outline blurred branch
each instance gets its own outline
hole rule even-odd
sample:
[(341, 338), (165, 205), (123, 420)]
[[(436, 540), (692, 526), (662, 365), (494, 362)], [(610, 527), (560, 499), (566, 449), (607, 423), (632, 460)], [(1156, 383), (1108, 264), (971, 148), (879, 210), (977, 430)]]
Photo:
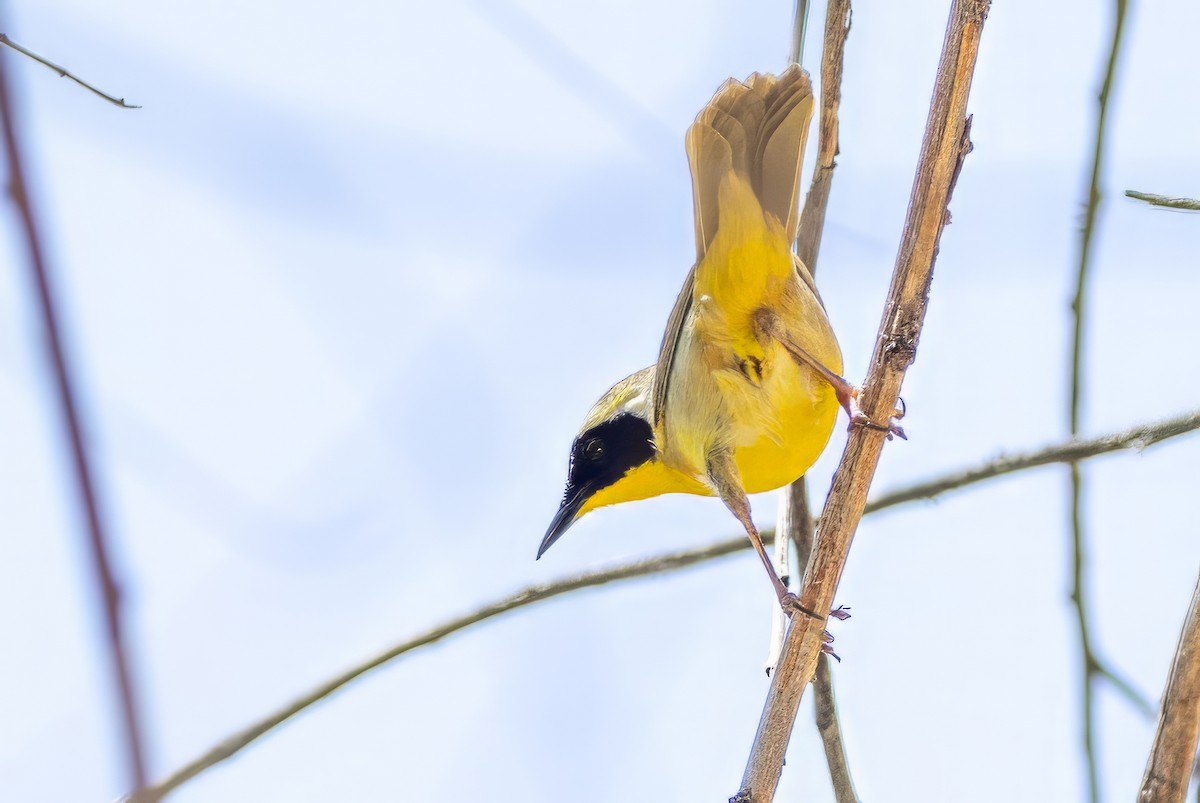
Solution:
[(1125, 431), (1082, 440), (1073, 439), (1035, 451), (999, 457), (974, 468), (946, 474), (938, 478), (883, 494), (867, 504), (866, 513), (922, 498), (932, 498), (945, 492), (1010, 473), (1052, 464), (1076, 462), (1107, 453), (1129, 448), (1140, 450), (1165, 440), (1200, 429), (1200, 409), (1155, 423), (1136, 426)]
[(1200, 211), (1200, 200), (1180, 197), (1171, 197), (1130, 190), (1126, 190), (1125, 195), (1130, 198), (1147, 202), (1156, 206), (1183, 210)]
[(821, 110), (819, 122), (818, 153), (810, 188), (804, 202), (797, 239), (797, 254), (811, 272), (815, 272), (827, 209), (836, 157), (839, 152), (839, 116), (845, 45), (851, 25), (851, 0), (829, 0), (826, 11), (825, 27), (821, 69)]
[(802, 64), (804, 44), (805, 40), (810, 6), (808, 0), (796, 0), (796, 4), (793, 23), (793, 30), (792, 43), (789, 55), (789, 63)]
[(1198, 578), (1190, 609), (1184, 623), (1163, 697), (1156, 734), (1137, 803), (1173, 803), (1183, 800), (1187, 792), (1196, 756), (1200, 718), (1200, 578)]
[[(970, 144), (966, 107), (981, 34), (989, 5), (988, 0), (953, 0), (906, 222), (871, 364), (861, 397), (863, 410), (874, 420), (888, 420), (895, 408), (904, 374), (915, 358), (940, 237), (948, 217), (947, 206)], [(823, 510), (812, 556), (799, 593), (801, 604), (810, 610), (829, 611), (885, 441), (884, 433), (859, 426), (852, 430)], [(803, 690), (813, 677), (823, 642), (823, 621), (812, 617), (793, 616), (782, 657), (772, 681), (736, 800), (764, 803), (773, 799)]]
[[(551, 583), (532, 586), (436, 626), (381, 653), (326, 682), (286, 706), (230, 736), (150, 789), (144, 800), (156, 800), (207, 769), (233, 755), (284, 722), (359, 677), (411, 651), (501, 614), (581, 589), (679, 570), (751, 548), (744, 533), (708, 546), (674, 552), (569, 577)], [(886, 494), (866, 505), (865, 515), (921, 499), (931, 499), (943, 493), (1019, 471), (1070, 460), (1081, 460), (1126, 448), (1141, 448), (1200, 428), (1200, 409), (1187, 415), (1086, 441), (1072, 441), (1025, 454), (1000, 458), (975, 468), (958, 472)], [(761, 530), (763, 540), (774, 540), (774, 530)]]
[(117, 98), (104, 92), (73, 74), (64, 68), (19, 45), (5, 34), (0, 33), (0, 44), (4, 44), (58, 73), (60, 77), (67, 78), (73, 81), (107, 101), (121, 108), (134, 109), (141, 108), (140, 106), (129, 104), (122, 98)]
[(175, 772), (137, 799), (139, 803), (155, 801), (215, 764), (229, 758), (257, 739), (295, 715), (366, 673), (420, 647), (428, 645), (456, 632), (499, 615), (570, 592), (618, 581), (676, 570), (740, 551), (750, 545), (744, 535), (702, 548), (680, 551), (578, 575), (547, 584), (534, 585), (432, 628), (399, 644), (329, 680), (274, 713), (225, 739), (204, 754)]
[[(800, 219), (795, 247), (796, 253), (814, 277), (838, 149), (838, 124), (845, 45), (850, 27), (850, 0), (829, 0), (826, 10), (821, 69), (821, 102), (817, 160)], [(795, 572), (780, 572), (803, 576), (812, 542), (812, 521), (805, 479), (803, 475), (782, 491), (779, 502), (778, 523), (788, 537), (776, 543), (777, 559), (788, 554), (787, 540), (795, 544), (798, 556)], [(772, 605), (773, 626), (768, 661), (768, 675), (772, 671), (781, 652), (786, 623), (781, 607)], [(806, 27), (799, 17), (808, 13), (806, 0), (797, 0), (795, 30)], [(799, 49), (793, 48), (794, 61), (798, 59)]]
[[(1100, 190), (1109, 96), (1113, 85), (1123, 32), (1128, 0), (1116, 0), (1112, 38), (1098, 98), (1098, 109), (1092, 154), (1092, 162), (1085, 217), (1082, 231), (1074, 297), (1072, 301), (1073, 327), (1069, 408), (1070, 433), (1073, 438), (1079, 434), (1083, 388), (1083, 358), (1087, 286), (1091, 263), (1093, 236), (1101, 198)], [(1094, 690), (1097, 678), (1104, 677), (1114, 680), (1117, 688), (1132, 692), (1132, 687), (1101, 662), (1093, 648), (1088, 615), (1087, 589), (1085, 584), (1086, 542), (1083, 520), (1083, 482), (1079, 465), (1073, 461), (1070, 465), (1071, 492), (1072, 584), (1071, 599), (1075, 606), (1081, 655), (1082, 687), (1082, 733), (1090, 803), (1099, 803), (1101, 797), (1096, 753), (1094, 720), (1095, 710)]]
[(854, 788), (842, 739), (835, 698), (832, 687), (829, 659), (827, 655), (820, 654), (814, 684), (815, 720), (825, 751), (836, 801), (838, 803), (858, 803), (858, 798)]
[(35, 289), (44, 332), (48, 368), (52, 375), (62, 417), (61, 422), (70, 451), (76, 493), (86, 527), (84, 551), (89, 555), (103, 613), (107, 638), (107, 649), (123, 726), (123, 740), (131, 783), (136, 790), (144, 787), (147, 779), (142, 734), (121, 620), (120, 595), (109, 555), (109, 546), (97, 503), (87, 444), (79, 417), (75, 391), (65, 354), (48, 267), (29, 189), (8, 85), (7, 56), (0, 52), (0, 116), (8, 169), (8, 187), (25, 241), (30, 277)]
[[(802, 212), (797, 237), (796, 252), (811, 274), (815, 275), (839, 146), (839, 114), (846, 42), (851, 26), (852, 10), (850, 0), (829, 0), (826, 7), (821, 64), (821, 105), (816, 163)], [(854, 798), (845, 751), (841, 741), (841, 730), (833, 700), (832, 682), (827, 660), (822, 658), (823, 671), (818, 671), (814, 681), (814, 692), (818, 706), (817, 724), (823, 740), (832, 782), (840, 803), (848, 792), (850, 801)], [(814, 520), (810, 507), (806, 478), (802, 476), (782, 491), (777, 526), (784, 537), (777, 539), (776, 548), (786, 550), (789, 542), (795, 545), (797, 555), (795, 569), (797, 576), (803, 576), (808, 566), (814, 540)], [(780, 609), (775, 606), (771, 650), (768, 664), (773, 670), (781, 657), (787, 624)], [(803, 30), (800, 14), (808, 14), (804, 0), (798, 0), (796, 29)]]

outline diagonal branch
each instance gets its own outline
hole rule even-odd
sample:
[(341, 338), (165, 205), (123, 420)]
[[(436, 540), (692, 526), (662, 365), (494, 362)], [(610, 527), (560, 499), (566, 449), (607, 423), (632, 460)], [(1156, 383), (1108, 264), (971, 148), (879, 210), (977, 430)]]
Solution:
[[(905, 372), (914, 359), (927, 304), (927, 296), (940, 237), (948, 217), (947, 205), (970, 144), (966, 106), (981, 33), (989, 5), (988, 0), (954, 0), (952, 7), (904, 231), (872, 361), (862, 395), (862, 409), (875, 420), (888, 420), (896, 404)], [(811, 617), (794, 616), (781, 660), (774, 675), (736, 800), (764, 803), (773, 799), (781, 772), (786, 750), (804, 688), (813, 677), (823, 642), (822, 621)], [(884, 443), (884, 433), (859, 426), (851, 433), (823, 511), (815, 547), (800, 592), (800, 603), (810, 610), (829, 611)]]
[[(1091, 262), (1093, 237), (1101, 197), (1100, 190), (1108, 105), (1119, 55), (1128, 0), (1116, 0), (1112, 38), (1098, 99), (1098, 107), (1084, 225), (1082, 229), (1074, 295), (1071, 306), (1073, 322), (1069, 408), (1070, 434), (1074, 437), (1079, 434), (1083, 391), (1083, 356), (1087, 291)], [(1081, 657), (1081, 688), (1082, 738), (1090, 802), (1099, 803), (1101, 796), (1096, 752), (1095, 715), (1095, 689), (1097, 680), (1104, 677), (1117, 680), (1116, 688), (1131, 691), (1132, 687), (1123, 681), (1099, 659), (1093, 647), (1089, 619), (1085, 568), (1087, 560), (1083, 504), (1083, 478), (1078, 463), (1070, 463), (1070, 489), (1072, 561), (1072, 589), (1070, 597), (1075, 607)]]
[(1187, 792), (1196, 756), (1200, 718), (1200, 578), (1198, 578), (1190, 608), (1182, 630), (1163, 698), (1156, 734), (1137, 803), (1172, 803), (1183, 800)]
[[(141, 800), (157, 800), (205, 770), (229, 758), (291, 718), (355, 680), (405, 654), (497, 616), (577, 590), (679, 570), (749, 549), (750, 544), (744, 533), (707, 546), (669, 553), (527, 588), (433, 627), (338, 675), (285, 706), (227, 738), (153, 787)], [(1141, 448), (1200, 429), (1200, 410), (1175, 418), (1086, 441), (1073, 441), (1022, 454), (999, 459), (883, 495), (866, 506), (866, 515), (917, 500), (932, 499), (939, 495), (1005, 475), (1045, 465), (1085, 459), (1128, 448)], [(772, 540), (775, 532), (765, 529), (760, 533), (765, 540)]]
[(76, 491), (86, 529), (84, 548), (90, 559), (104, 617), (107, 652), (122, 720), (122, 734), (130, 781), (136, 790), (144, 787), (147, 780), (143, 739), (134, 684), (122, 625), (120, 592), (111, 563), (110, 548), (99, 510), (87, 444), (79, 414), (75, 391), (65, 352), (48, 265), (24, 170), (24, 163), (8, 87), (7, 55), (0, 52), (0, 114), (8, 171), (8, 185), (25, 242), (29, 270), (44, 328), (46, 354), (69, 447)]
[(121, 108), (136, 109), (142, 107), (126, 103), (125, 98), (117, 98), (104, 92), (76, 76), (64, 68), (54, 63), (18, 44), (5, 34), (0, 33), (0, 44), (4, 44), (51, 69), (61, 77), (70, 79), (76, 83), (107, 101)]

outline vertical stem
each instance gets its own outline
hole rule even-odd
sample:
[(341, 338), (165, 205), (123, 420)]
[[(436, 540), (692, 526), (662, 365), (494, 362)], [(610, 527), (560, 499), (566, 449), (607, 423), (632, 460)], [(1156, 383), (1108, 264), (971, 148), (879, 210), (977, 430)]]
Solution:
[(136, 697), (121, 625), (119, 588), (115, 580), (97, 502), (87, 446), (78, 413), (76, 398), (64, 351), (49, 274), (23, 168), (23, 163), (8, 85), (7, 52), (0, 52), (0, 116), (9, 175), (9, 189), (24, 236), (29, 268), (44, 328), (46, 355), (53, 378), (64, 428), (70, 447), (76, 490), (86, 525), (85, 548), (89, 554), (105, 617), (108, 655), (119, 701), (130, 781), (135, 789), (144, 788), (147, 777)]
[[(1124, 26), (1128, 0), (1115, 0), (1115, 17), (1111, 42), (1098, 99), (1099, 105), (1093, 147), (1093, 156), (1074, 295), (1072, 302), (1073, 326), (1069, 412), (1070, 434), (1074, 437), (1079, 435), (1083, 390), (1083, 359), (1087, 281), (1091, 264), (1093, 235), (1100, 202), (1100, 190), (1109, 97), (1112, 89)], [(1083, 520), (1083, 480), (1079, 464), (1073, 462), (1070, 466), (1071, 493), (1072, 583), (1071, 599), (1075, 607), (1080, 637), (1082, 696), (1082, 735), (1087, 777), (1089, 802), (1098, 803), (1101, 798), (1095, 736), (1095, 685), (1102, 672), (1090, 642), (1090, 630), (1087, 616), (1088, 604), (1085, 578), (1086, 556), (1086, 535)]]

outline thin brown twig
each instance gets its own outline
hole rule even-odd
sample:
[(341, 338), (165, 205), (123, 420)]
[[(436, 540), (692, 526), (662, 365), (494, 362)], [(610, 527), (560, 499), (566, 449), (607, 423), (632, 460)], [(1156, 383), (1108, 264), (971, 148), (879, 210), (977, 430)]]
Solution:
[[(816, 164), (802, 212), (795, 251), (811, 273), (815, 275), (839, 147), (839, 115), (846, 43), (851, 26), (852, 11), (850, 0), (829, 0), (826, 7), (821, 66), (821, 106)], [(814, 538), (814, 520), (810, 507), (806, 477), (801, 477), (782, 492), (780, 501), (779, 530), (785, 535), (776, 545), (793, 543), (796, 551), (795, 573), (802, 577), (809, 563)], [(848, 789), (853, 800), (853, 786), (835, 707), (831, 704), (818, 719), (834, 790)], [(833, 699), (832, 679), (826, 662), (824, 672), (819, 671), (814, 679), (814, 693), (818, 703)], [(773, 641), (770, 665), (774, 667), (781, 653), (786, 623), (780, 623), (778, 641)], [(821, 723), (828, 719), (833, 723), (822, 729)], [(839, 803), (844, 799), (839, 791)]]
[(229, 758), (272, 729), (356, 679), (404, 654), (437, 641), (467, 627), (508, 612), (570, 592), (618, 581), (676, 570), (737, 552), (749, 546), (744, 535), (739, 539), (729, 539), (703, 548), (680, 551), (582, 574), (545, 584), (532, 586), (436, 626), (385, 651), (327, 681), (265, 718), (223, 740), (216, 746), (149, 789), (148, 793), (137, 799), (139, 803), (155, 801), (215, 764)]
[[(1119, 56), (1128, 0), (1115, 0), (1115, 15), (1111, 42), (1106, 61), (1100, 90), (1084, 223), (1082, 227), (1074, 296), (1071, 305), (1073, 320), (1069, 409), (1070, 436), (1076, 437), (1080, 430), (1081, 409), (1084, 390), (1083, 361), (1086, 302), (1092, 252), (1093, 236), (1101, 198), (1100, 190), (1108, 105)], [(1132, 689), (1131, 685), (1123, 681), (1099, 659), (1092, 645), (1085, 574), (1087, 556), (1083, 506), (1083, 480), (1079, 465), (1073, 462), (1070, 466), (1070, 526), (1072, 549), (1072, 588), (1070, 597), (1075, 607), (1080, 649), (1082, 737), (1090, 803), (1099, 803), (1101, 796), (1096, 748), (1095, 709), (1095, 684), (1098, 678), (1117, 679), (1117, 688)]]
[(1155, 206), (1188, 211), (1200, 211), (1200, 200), (1190, 198), (1165, 196), (1131, 190), (1126, 190), (1125, 195), (1130, 198), (1143, 201)]
[(845, 46), (851, 26), (851, 0), (829, 0), (826, 13), (821, 72), (821, 108), (817, 158), (811, 183), (801, 215), (797, 241), (797, 254), (811, 272), (815, 270), (823, 232), (836, 158), (839, 152), (839, 114)]
[[(875, 420), (887, 420), (895, 407), (904, 375), (914, 359), (927, 304), (928, 289), (952, 190), (970, 145), (966, 107), (982, 29), (989, 5), (988, 0), (954, 0), (952, 7), (904, 231), (872, 361), (861, 397), (863, 410)], [(736, 799), (758, 803), (771, 802), (781, 774), (784, 757), (804, 688), (814, 675), (823, 640), (822, 620), (794, 615), (785, 644), (784, 653), (771, 682), (762, 715)], [(800, 603), (809, 610), (829, 611), (884, 443), (884, 433), (859, 426), (852, 431), (824, 507), (811, 560), (800, 591)]]
[(835, 797), (836, 803), (858, 803), (858, 798), (854, 788), (845, 751), (832, 683), (829, 659), (827, 655), (822, 654), (819, 658), (813, 685), (814, 689), (815, 723), (822, 739)]
[(15, 42), (5, 34), (0, 33), (0, 44), (4, 44), (30, 58), (42, 64), (57, 73), (61, 77), (69, 79), (118, 107), (130, 109), (142, 108), (137, 105), (128, 104), (124, 98), (117, 98), (106, 93), (76, 76), (64, 68), (31, 51)]
[(104, 617), (107, 650), (122, 722), (122, 743), (125, 750), (130, 782), (135, 790), (144, 787), (147, 779), (143, 738), (135, 689), (122, 624), (120, 592), (111, 561), (109, 543), (99, 509), (87, 443), (78, 411), (75, 391), (65, 352), (50, 275), (25, 171), (22, 149), (13, 115), (14, 105), (8, 85), (8, 58), (0, 52), (0, 119), (8, 168), (8, 186), (24, 238), (30, 276), (36, 295), (44, 332), (46, 352), (71, 456), (75, 488), (85, 525), (84, 548), (90, 559)]
[(1198, 739), (1200, 735), (1200, 578), (1198, 578), (1189, 611), (1183, 626), (1164, 693), (1156, 733), (1138, 799), (1139, 803), (1173, 803), (1183, 800), (1187, 793), (1196, 757)]
[[(532, 586), (431, 628), (359, 664), (227, 738), (150, 789), (144, 800), (157, 800), (205, 770), (229, 758), (275, 728), (356, 679), (409, 652), (504, 613), (585, 588), (664, 573), (689, 567), (749, 549), (750, 544), (744, 533), (707, 546), (663, 554), (635, 562), (597, 570), (545, 584)], [(921, 499), (933, 499), (938, 495), (1019, 471), (1071, 460), (1082, 460), (1127, 448), (1139, 448), (1200, 429), (1200, 409), (1190, 414), (1086, 441), (1071, 441), (1021, 455), (1006, 457), (883, 495), (866, 506), (865, 515)], [(764, 541), (774, 540), (774, 529), (761, 530)]]

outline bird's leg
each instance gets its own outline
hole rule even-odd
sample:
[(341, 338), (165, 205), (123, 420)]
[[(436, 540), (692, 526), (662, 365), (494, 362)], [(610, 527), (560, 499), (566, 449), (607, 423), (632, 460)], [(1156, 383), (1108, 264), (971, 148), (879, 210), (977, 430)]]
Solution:
[(903, 409), (897, 410), (886, 425), (876, 423), (863, 412), (858, 401), (859, 389), (847, 380), (829, 369), (792, 338), (773, 313), (765, 309), (760, 311), (756, 318), (756, 322), (763, 333), (778, 341), (799, 365), (807, 366), (815, 371), (832, 386), (839, 403), (849, 415), (851, 427), (858, 425), (870, 429), (887, 432), (889, 440), (893, 435), (907, 439), (899, 420), (904, 414)]
[(706, 469), (711, 484), (727, 507), (742, 524), (769, 577), (784, 612), (789, 616), (798, 611), (817, 619), (824, 618), (799, 603), (797, 595), (789, 591), (776, 572), (766, 551), (760, 536), (752, 520), (749, 500), (742, 486), (731, 449), (718, 449), (708, 457)]

